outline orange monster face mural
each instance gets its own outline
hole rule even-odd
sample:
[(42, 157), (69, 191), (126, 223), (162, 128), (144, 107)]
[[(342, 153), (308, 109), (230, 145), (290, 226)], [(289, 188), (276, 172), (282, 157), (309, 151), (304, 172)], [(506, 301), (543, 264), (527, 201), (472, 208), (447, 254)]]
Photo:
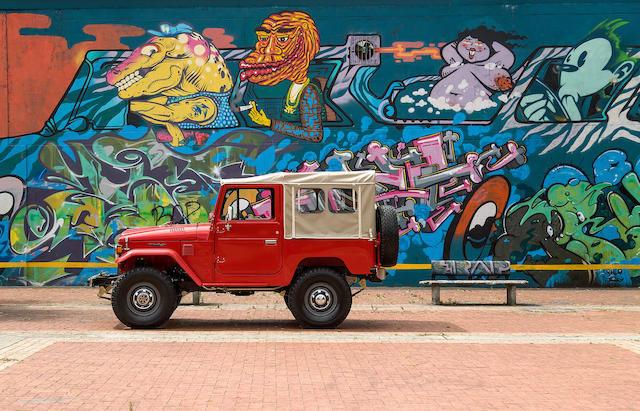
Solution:
[(241, 62), (239, 66), (241, 70), (241, 80), (249, 79), (249, 81), (262, 85), (274, 85), (284, 80), (289, 80), (299, 84), (306, 80), (307, 72), (310, 62), (319, 50), (319, 34), (314, 22), (309, 15), (303, 12), (282, 12), (268, 16), (256, 30), (257, 40), (254, 51)]

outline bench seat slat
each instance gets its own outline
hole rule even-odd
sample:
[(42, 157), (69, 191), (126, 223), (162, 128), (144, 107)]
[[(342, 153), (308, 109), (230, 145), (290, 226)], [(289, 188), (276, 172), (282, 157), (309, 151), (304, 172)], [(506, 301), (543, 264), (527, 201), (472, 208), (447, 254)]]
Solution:
[(419, 284), (424, 285), (430, 285), (434, 284), (445, 285), (477, 285), (481, 284), (486, 285), (524, 285), (528, 284), (528, 280), (427, 280), (425, 281), (420, 281)]

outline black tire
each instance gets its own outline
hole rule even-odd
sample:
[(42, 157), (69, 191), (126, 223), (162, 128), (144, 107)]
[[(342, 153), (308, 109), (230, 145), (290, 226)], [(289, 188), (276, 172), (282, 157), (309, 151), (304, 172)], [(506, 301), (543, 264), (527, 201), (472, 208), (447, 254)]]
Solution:
[(289, 310), (291, 309), (289, 299), (289, 292), (287, 291), (283, 297), (286, 305)]
[(304, 272), (294, 280), (287, 293), (288, 307), (296, 319), (302, 326), (310, 328), (335, 328), (344, 321), (350, 310), (352, 302), (352, 297), (349, 286), (344, 276), (329, 268), (314, 268)]
[(381, 237), (380, 250), (380, 264), (385, 267), (388, 267), (396, 265), (399, 251), (399, 229), (396, 212), (392, 206), (380, 205), (376, 209), (376, 228)]
[(176, 290), (169, 277), (153, 267), (137, 267), (128, 271), (118, 279), (113, 288), (111, 299), (113, 311), (118, 319), (124, 324), (132, 328), (155, 328), (164, 324), (170, 317), (177, 306)]

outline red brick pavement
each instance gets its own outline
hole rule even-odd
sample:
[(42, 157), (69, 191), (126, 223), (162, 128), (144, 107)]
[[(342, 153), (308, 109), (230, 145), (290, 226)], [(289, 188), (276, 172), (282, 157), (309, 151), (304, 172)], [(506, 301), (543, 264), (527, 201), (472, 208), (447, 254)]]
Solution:
[(604, 409), (619, 410), (636, 408), (640, 402), (640, 393), (637, 388), (640, 366), (640, 356), (611, 345), (533, 345), (309, 343), (57, 343), (0, 373), (0, 409), (126, 409), (145, 410), (168, 409), (446, 409)]
[[(640, 290), (636, 288), (598, 289), (569, 289), (517, 288), (518, 303), (525, 304), (604, 305), (631, 305), (640, 306)], [(96, 305), (105, 304), (104, 300), (96, 298), (96, 290), (85, 287), (0, 287), (0, 305), (9, 304), (33, 305), (38, 304), (61, 304)], [(355, 304), (367, 305), (374, 304), (431, 304), (431, 290), (427, 287), (407, 288), (370, 287), (353, 299)], [(504, 288), (492, 289), (482, 289), (448, 288), (444, 287), (441, 292), (443, 302), (462, 304), (504, 304), (506, 300), (506, 292)], [(282, 297), (275, 293), (266, 292), (247, 297), (239, 297), (228, 294), (202, 293), (204, 303), (230, 304), (265, 304), (282, 303)]]
[[(181, 306), (160, 333), (127, 330), (114, 316), (107, 301), (96, 299), (94, 290), (65, 288), (0, 288), (0, 410), (15, 409), (246, 409), (514, 409), (639, 409), (640, 351), (640, 291), (636, 289), (618, 290), (518, 290), (519, 307), (496, 305), (431, 306), (429, 289), (369, 289), (354, 299), (356, 306), (339, 330), (319, 333), (299, 328), (277, 294), (267, 293), (246, 298), (205, 293), (205, 307)], [(443, 290), (443, 300), (458, 303), (504, 304), (505, 292), (501, 290)], [(358, 338), (396, 335), (409, 337), (384, 343), (357, 342)], [(467, 336), (469, 340), (445, 343), (419, 336)], [(576, 345), (543, 336), (551, 333), (578, 337)], [(286, 342), (254, 342), (263, 333), (285, 337)], [(595, 334), (613, 338), (610, 344), (590, 344)], [(236, 342), (206, 342), (207, 335), (219, 341), (235, 334)], [(325, 342), (343, 333), (349, 342)], [(163, 334), (175, 341), (194, 340), (199, 342), (161, 342)], [(526, 343), (511, 344), (522, 332)], [(491, 343), (481, 336), (496, 336)], [(415, 336), (426, 340), (417, 343)]]
[[(578, 310), (574, 312), (531, 312), (506, 308), (501, 310), (491, 309), (451, 309), (420, 311), (401, 311), (353, 310), (339, 329), (346, 331), (368, 333), (391, 332), (480, 332), (527, 333), (640, 333), (640, 311)], [(290, 312), (283, 307), (276, 309), (223, 310), (212, 308), (195, 308), (188, 306), (180, 306), (163, 329), (171, 331), (207, 332), (242, 331), (271, 331), (294, 332), (301, 331)], [(0, 308), (0, 331), (110, 331), (127, 329), (116, 318), (110, 307), (87, 309), (5, 306)]]

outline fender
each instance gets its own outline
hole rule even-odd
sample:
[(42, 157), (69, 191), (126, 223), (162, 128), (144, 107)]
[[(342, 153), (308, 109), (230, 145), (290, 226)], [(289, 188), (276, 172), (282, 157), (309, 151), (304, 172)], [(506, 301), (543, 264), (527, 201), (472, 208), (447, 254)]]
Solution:
[(174, 260), (200, 288), (204, 283), (200, 279), (176, 251), (169, 249), (134, 249), (127, 252), (115, 260), (118, 265), (123, 262), (135, 257), (158, 256), (166, 256)]

